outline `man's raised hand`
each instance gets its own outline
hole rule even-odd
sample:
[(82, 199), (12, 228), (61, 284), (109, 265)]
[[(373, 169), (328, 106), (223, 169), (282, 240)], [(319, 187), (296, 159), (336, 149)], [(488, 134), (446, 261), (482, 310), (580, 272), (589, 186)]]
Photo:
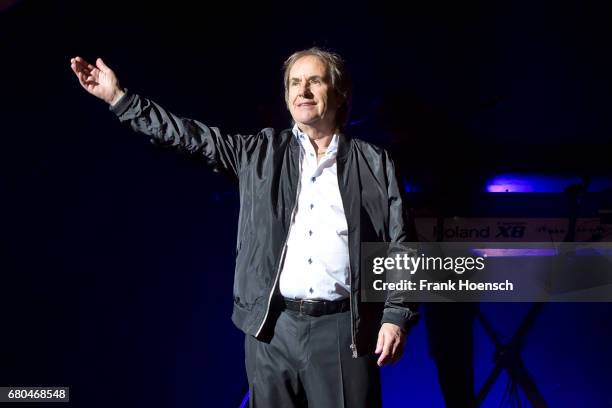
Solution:
[(125, 93), (120, 86), (117, 78), (114, 72), (103, 62), (101, 58), (97, 58), (95, 66), (89, 63), (80, 57), (71, 58), (71, 68), (77, 77), (81, 86), (91, 94), (103, 100), (113, 106), (120, 98)]

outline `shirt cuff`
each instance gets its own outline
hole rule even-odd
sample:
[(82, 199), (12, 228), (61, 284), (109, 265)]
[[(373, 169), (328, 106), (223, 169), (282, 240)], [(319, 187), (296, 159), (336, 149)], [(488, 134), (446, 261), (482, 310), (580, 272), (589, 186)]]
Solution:
[(109, 105), (109, 110), (114, 113), (118, 116), (121, 116), (129, 107), (136, 96), (137, 95), (129, 93), (128, 89), (124, 87), (124, 93), (117, 102), (113, 105)]

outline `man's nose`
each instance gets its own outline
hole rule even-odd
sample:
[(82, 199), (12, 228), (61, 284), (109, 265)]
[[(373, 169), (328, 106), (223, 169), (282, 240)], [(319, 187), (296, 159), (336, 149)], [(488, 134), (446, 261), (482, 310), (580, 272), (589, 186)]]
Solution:
[(300, 85), (300, 87), (299, 92), (302, 97), (311, 97), (312, 95), (309, 85), (307, 82), (305, 82)]

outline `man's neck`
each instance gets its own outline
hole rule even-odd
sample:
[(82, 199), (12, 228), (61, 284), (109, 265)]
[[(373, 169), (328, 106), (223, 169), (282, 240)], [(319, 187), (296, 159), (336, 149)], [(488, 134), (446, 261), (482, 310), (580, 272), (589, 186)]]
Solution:
[(307, 135), (314, 148), (317, 153), (321, 151), (324, 152), (332, 141), (335, 129), (321, 129), (302, 124), (299, 125), (301, 131)]

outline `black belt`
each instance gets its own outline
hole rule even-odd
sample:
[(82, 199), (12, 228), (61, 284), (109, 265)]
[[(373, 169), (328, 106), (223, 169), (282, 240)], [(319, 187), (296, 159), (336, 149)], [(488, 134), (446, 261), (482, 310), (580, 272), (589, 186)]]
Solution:
[(296, 299), (284, 298), (285, 306), (286, 309), (299, 312), (302, 314), (313, 316), (319, 316), (323, 315), (343, 312), (350, 309), (349, 297), (344, 299), (336, 301), (322, 300)]

